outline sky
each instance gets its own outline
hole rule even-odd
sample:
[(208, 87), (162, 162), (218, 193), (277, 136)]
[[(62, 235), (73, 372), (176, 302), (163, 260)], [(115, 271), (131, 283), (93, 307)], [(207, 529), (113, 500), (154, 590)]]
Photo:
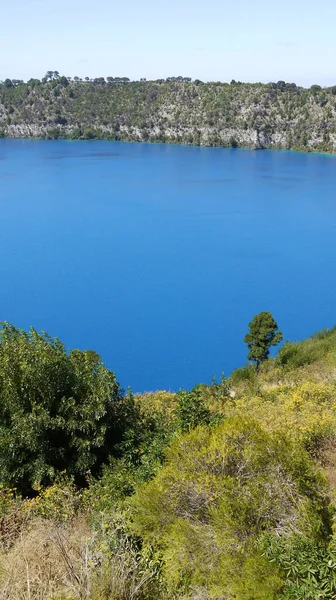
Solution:
[(136, 79), (143, 77), (151, 79), (182, 75), (207, 81), (260, 81), (265, 82), (283, 80), (309, 86), (314, 83), (325, 85), (336, 84), (336, 38), (335, 34), (336, 12), (336, 0), (219, 0), (0, 0), (1, 29), (0, 40), (0, 81), (8, 77), (27, 80), (31, 77), (41, 78), (47, 70), (56, 70), (67, 76), (91, 77), (124, 76)]

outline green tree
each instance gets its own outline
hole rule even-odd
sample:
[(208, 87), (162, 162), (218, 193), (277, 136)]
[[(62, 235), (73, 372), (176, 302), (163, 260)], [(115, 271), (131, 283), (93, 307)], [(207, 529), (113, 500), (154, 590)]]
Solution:
[(28, 333), (7, 323), (2, 323), (0, 333), (0, 483), (16, 487), (23, 493), (30, 493), (35, 483), (47, 484), (54, 480), (58, 472), (65, 471), (80, 485), (88, 473), (97, 474), (121, 441), (124, 429), (128, 421), (125, 401), (113, 372), (108, 370), (95, 352), (75, 350), (67, 353), (63, 344), (57, 339), (53, 339), (44, 333), (40, 334), (31, 328)]
[(27, 81), (27, 86), (35, 87), (41, 84), (41, 82), (40, 80), (35, 78), (32, 78)]
[(282, 341), (283, 337), (282, 332), (278, 330), (278, 325), (270, 312), (262, 312), (254, 316), (254, 317), (249, 324), (249, 332), (245, 335), (244, 340), (248, 347), (249, 351), (248, 356), (248, 360), (255, 362), (257, 370), (258, 371), (261, 363), (269, 358), (270, 347), (278, 345)]
[(60, 83), (63, 87), (67, 87), (69, 84), (69, 82), (67, 78), (68, 77), (62, 76), (58, 78), (59, 85)]

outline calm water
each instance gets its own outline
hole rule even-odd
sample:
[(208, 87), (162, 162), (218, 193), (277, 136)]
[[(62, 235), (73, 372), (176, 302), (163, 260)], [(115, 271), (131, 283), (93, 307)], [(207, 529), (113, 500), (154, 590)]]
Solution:
[(198, 382), (209, 382), (213, 374), (228, 373), (245, 362), (246, 350), (242, 341), (251, 317), (261, 310), (272, 310), (286, 338), (299, 339), (336, 322), (336, 157), (275, 151), (252, 151), (102, 142), (0, 140), (0, 205), (1, 209), (0, 270), (1, 284), (0, 317), (26, 329), (30, 324), (59, 337), (71, 348), (96, 349), (124, 386), (130, 385), (136, 391), (163, 388), (190, 387)]

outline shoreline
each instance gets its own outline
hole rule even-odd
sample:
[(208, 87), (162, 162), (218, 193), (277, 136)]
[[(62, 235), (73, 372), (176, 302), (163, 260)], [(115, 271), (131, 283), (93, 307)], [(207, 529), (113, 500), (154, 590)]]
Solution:
[(309, 149), (295, 148), (269, 147), (232, 146), (220, 146), (201, 144), (203, 145), (163, 141), (123, 140), (119, 139), (99, 138), (80, 138), (59, 137), (55, 138), (49, 137), (37, 137), (33, 136), (29, 137), (12, 137), (2, 136), (0, 139), (0, 144), (2, 140), (9, 141), (42, 141), (53, 142), (57, 141), (78, 142), (106, 142), (132, 144), (156, 145), (167, 146), (173, 146), (187, 148), (191, 148), (227, 150), (242, 150), (252, 152), (268, 151), (283, 152), (290, 152), (311, 155), (317, 155), (329, 157), (336, 157), (336, 152), (329, 152)]

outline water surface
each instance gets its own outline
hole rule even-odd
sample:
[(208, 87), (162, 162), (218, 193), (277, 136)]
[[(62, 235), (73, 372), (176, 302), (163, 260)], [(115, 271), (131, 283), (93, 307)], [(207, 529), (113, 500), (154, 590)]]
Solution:
[(242, 341), (250, 318), (262, 309), (272, 311), (287, 339), (300, 339), (336, 322), (336, 158), (321, 155), (274, 151), (253, 151), (107, 142), (0, 140), (0, 198), (1, 220), (0, 251), (0, 318), (26, 329), (30, 324), (57, 336), (71, 348), (96, 349), (124, 386), (130, 385), (135, 391), (189, 387), (198, 382), (209, 382), (213, 374), (228, 373), (245, 362), (246, 349)]

